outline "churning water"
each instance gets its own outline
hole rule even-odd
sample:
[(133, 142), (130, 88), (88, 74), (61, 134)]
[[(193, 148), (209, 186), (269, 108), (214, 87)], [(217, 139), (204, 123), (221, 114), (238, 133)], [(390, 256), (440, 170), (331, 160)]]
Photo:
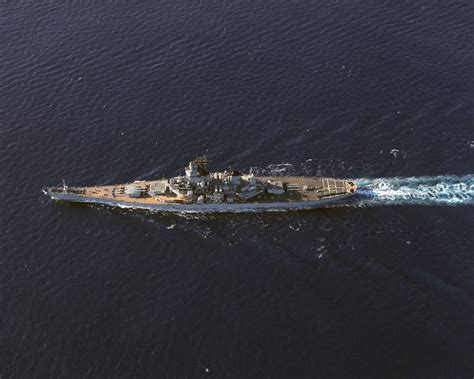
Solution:
[(464, 205), (474, 205), (474, 175), (460, 176), (402, 177), (370, 179), (364, 178), (354, 180), (359, 186), (357, 199), (355, 200), (354, 204), (362, 206), (385, 205), (451, 205), (455, 206)]

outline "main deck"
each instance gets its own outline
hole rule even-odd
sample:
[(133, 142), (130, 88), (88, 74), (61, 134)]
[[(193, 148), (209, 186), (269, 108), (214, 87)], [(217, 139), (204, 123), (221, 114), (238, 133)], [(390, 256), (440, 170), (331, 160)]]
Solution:
[[(267, 203), (273, 203), (312, 202), (345, 196), (355, 192), (357, 187), (354, 183), (343, 180), (328, 178), (316, 178), (292, 176), (284, 177), (258, 177), (257, 180), (264, 182), (281, 183), (286, 189), (285, 193), (280, 195), (263, 194), (252, 199), (244, 201), (236, 201), (236, 204)], [(131, 183), (102, 186), (80, 187), (50, 188), (47, 192), (54, 193), (65, 193), (73, 195), (78, 201), (85, 202), (90, 198), (94, 203), (101, 199), (105, 201), (112, 200), (113, 202), (142, 205), (173, 204), (195, 204), (195, 201), (190, 201), (184, 196), (177, 196), (171, 193), (161, 195), (151, 196), (147, 195), (138, 197), (132, 197), (126, 194), (125, 187)], [(157, 183), (157, 181), (137, 181), (132, 184), (150, 188)]]

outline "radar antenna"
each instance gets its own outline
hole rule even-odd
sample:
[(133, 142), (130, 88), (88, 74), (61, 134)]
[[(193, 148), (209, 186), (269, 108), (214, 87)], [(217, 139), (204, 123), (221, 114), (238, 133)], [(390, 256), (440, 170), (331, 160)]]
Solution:
[(209, 174), (207, 167), (210, 161), (209, 160), (207, 154), (207, 149), (205, 153), (205, 154), (201, 156), (196, 157), (196, 158), (194, 161), (194, 162), (197, 166), (197, 167), (199, 174), (200, 175), (204, 176)]

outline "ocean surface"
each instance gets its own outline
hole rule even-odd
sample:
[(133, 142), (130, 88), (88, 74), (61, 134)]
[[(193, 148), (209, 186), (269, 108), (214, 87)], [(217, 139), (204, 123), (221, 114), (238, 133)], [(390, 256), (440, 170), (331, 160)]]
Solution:
[[(37, 1), (1, 1), (0, 6), (0, 378), (62, 377), (253, 378), (346, 378), (355, 377), (472, 378), (474, 372), (474, 13), (471, 1), (293, 1)], [(361, 185), (360, 194), (338, 207), (300, 212), (221, 215), (175, 215), (56, 203), (42, 195), (43, 186), (105, 184), (178, 175), (190, 159), (208, 149), (214, 170), (237, 168), (263, 173), (323, 176), (354, 179)]]

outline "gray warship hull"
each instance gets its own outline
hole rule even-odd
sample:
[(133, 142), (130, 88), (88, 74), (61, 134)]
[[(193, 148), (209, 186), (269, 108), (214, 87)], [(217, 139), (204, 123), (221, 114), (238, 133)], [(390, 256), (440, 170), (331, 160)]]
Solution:
[(43, 192), (54, 200), (69, 202), (102, 205), (112, 207), (135, 209), (141, 209), (162, 212), (189, 213), (234, 213), (257, 212), (270, 212), (315, 209), (337, 204), (342, 200), (354, 194), (348, 193), (324, 199), (304, 201), (282, 202), (268, 202), (236, 203), (232, 204), (228, 203), (185, 204), (144, 204), (131, 201), (126, 201), (114, 199), (109, 199), (89, 197), (68, 193), (52, 192), (46, 190)]
[(323, 177), (281, 176), (271, 176), (257, 177), (251, 172), (247, 174), (234, 170), (219, 172), (209, 172), (207, 154), (190, 162), (185, 169), (185, 174), (166, 179), (152, 180), (138, 180), (131, 183), (98, 186), (68, 187), (64, 182), (62, 187), (44, 189), (44, 193), (55, 200), (80, 203), (99, 204), (114, 207), (142, 209), (165, 212), (198, 213), (235, 212), (279, 211), (312, 209), (336, 203), (356, 192), (358, 186), (351, 181)]

